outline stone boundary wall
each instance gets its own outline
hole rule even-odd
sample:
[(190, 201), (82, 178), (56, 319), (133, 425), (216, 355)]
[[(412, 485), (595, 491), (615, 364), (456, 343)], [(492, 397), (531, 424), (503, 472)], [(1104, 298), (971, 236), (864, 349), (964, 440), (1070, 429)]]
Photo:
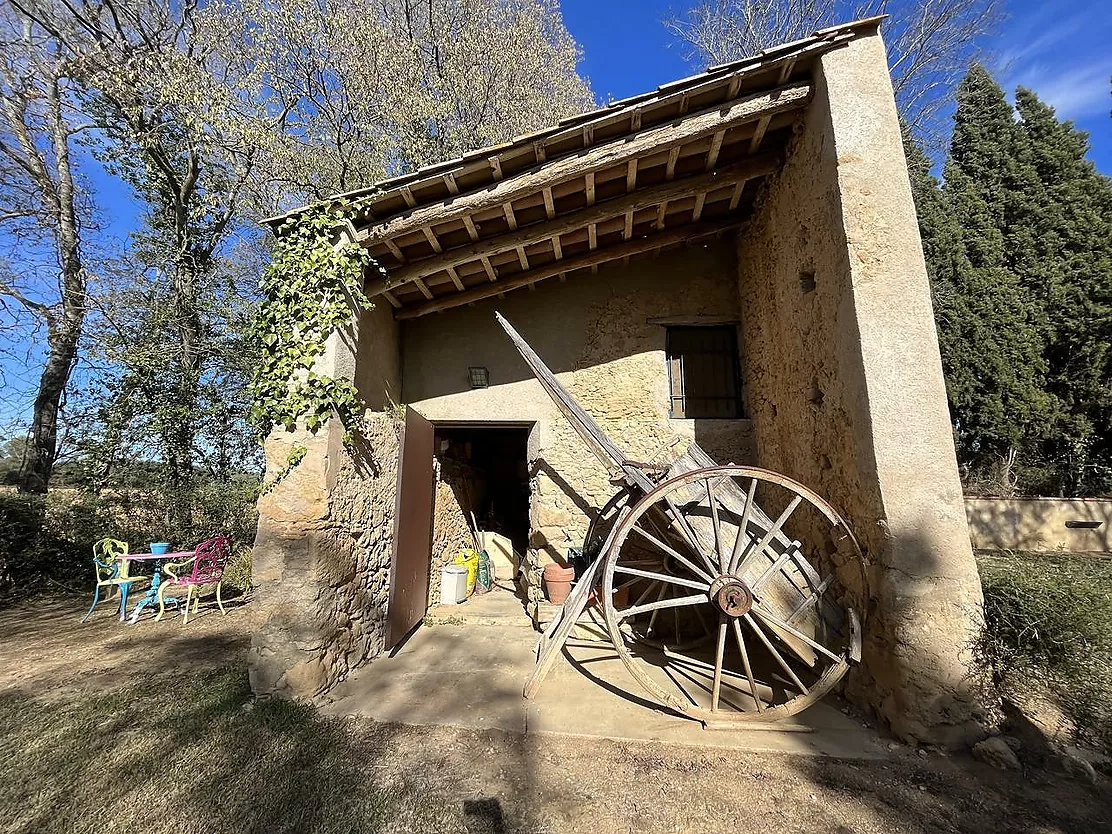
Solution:
[[(973, 547), (982, 550), (1055, 551), (1086, 553), (1112, 553), (1112, 499), (1085, 499), (965, 497), (965, 505)], [(1098, 527), (1071, 526), (1078, 522), (1097, 523)]]

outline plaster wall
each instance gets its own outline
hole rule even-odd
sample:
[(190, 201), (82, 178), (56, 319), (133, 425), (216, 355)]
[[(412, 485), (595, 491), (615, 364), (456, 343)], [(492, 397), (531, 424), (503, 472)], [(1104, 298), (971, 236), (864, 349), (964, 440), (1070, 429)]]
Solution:
[(966, 497), (965, 504), (973, 546), (978, 549), (991, 550), (1047, 551), (1106, 553), (1112, 552), (1112, 500), (1097, 499), (1018, 498)]
[[(733, 243), (722, 241), (613, 265), (570, 277), (565, 283), (554, 279), (505, 297), (406, 322), (402, 332), (402, 390), (406, 402), (433, 422), (512, 422), (532, 424), (529, 446), (531, 540), (526, 559), (532, 602), (539, 596), (539, 572), (548, 561), (565, 559), (568, 547), (580, 546), (592, 518), (616, 491), (604, 470), (553, 405), (493, 317), (500, 310), (556, 374), (562, 383), (633, 460), (649, 460), (676, 436), (697, 440), (719, 462), (747, 463), (755, 458), (749, 420), (685, 420), (669, 418), (669, 386), (665, 354), (665, 322), (690, 323), (739, 319)], [(468, 387), (468, 366), (486, 366), (491, 387), (473, 390)]]
[(969, 651), (983, 604), (965, 519), (924, 262), (883, 44), (877, 35), (861, 37), (821, 58), (815, 96), (782, 170), (767, 183), (751, 226), (739, 239), (739, 277), (749, 397), (759, 464), (794, 477), (823, 494), (849, 521), (867, 556), (866, 586), (850, 589), (866, 619), (864, 661), (850, 681), (850, 694), (871, 705), (904, 738), (956, 745), (979, 735), (975, 700), (967, 685)]

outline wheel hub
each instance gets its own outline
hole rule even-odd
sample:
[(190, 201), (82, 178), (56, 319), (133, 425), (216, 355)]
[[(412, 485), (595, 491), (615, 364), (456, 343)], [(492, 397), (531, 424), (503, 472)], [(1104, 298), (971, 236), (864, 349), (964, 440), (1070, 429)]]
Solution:
[(751, 609), (753, 604), (753, 595), (748, 586), (740, 579), (730, 576), (720, 576), (710, 587), (710, 597), (712, 601), (722, 612), (731, 617), (741, 617)]

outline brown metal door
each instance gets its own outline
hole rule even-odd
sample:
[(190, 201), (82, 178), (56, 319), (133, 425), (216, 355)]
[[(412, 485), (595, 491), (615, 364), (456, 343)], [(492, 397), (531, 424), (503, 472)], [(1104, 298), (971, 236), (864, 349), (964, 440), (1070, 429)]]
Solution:
[(394, 523), (393, 552), (390, 577), (386, 649), (393, 648), (424, 616), (427, 604), (432, 528), (434, 489), (434, 426), (412, 408), (407, 407), (405, 425), (400, 446)]

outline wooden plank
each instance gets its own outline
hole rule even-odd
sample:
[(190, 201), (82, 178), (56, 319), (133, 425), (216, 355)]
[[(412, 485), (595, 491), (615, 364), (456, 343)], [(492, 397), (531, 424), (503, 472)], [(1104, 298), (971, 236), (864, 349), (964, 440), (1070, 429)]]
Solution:
[[(524, 686), (523, 695), (527, 700), (534, 698), (540, 687), (562, 653), (564, 647), (575, 625), (590, 599), (590, 594), (602, 565), (602, 558), (597, 558), (589, 566), (587, 570), (578, 580), (576, 585), (538, 644), (537, 663)], [(605, 553), (618, 526), (631, 511), (631, 507), (624, 507), (601, 552)]]
[(666, 165), (665, 179), (669, 181), (674, 178), (676, 166), (681, 152), (681, 146), (677, 144), (670, 150)]
[(552, 220), (541, 221), (497, 236), (445, 251), (441, 254), (392, 269), (385, 278), (368, 282), (366, 292), (372, 296), (386, 288), (399, 286), (412, 280), (444, 270), (449, 266), (459, 267), (484, 255), (489, 256), (515, 249), (520, 246), (532, 246), (556, 235), (560, 235), (625, 214), (642, 210), (699, 192), (708, 192), (736, 185), (754, 177), (764, 176), (778, 169), (781, 159), (777, 153), (765, 153), (724, 167), (715, 172), (701, 174), (624, 194)]
[(429, 561), (432, 533), (434, 478), (434, 429), (431, 423), (412, 408), (406, 407), (405, 425), (400, 444), (394, 520), (393, 544), (388, 595), (386, 648), (392, 648), (423, 618), (427, 606)]
[(450, 267), (446, 270), (458, 291), (464, 291), (465, 287), (462, 283), (455, 269)]
[[(395, 318), (401, 320), (415, 318), (488, 298), (561, 273), (590, 267), (626, 257), (640, 254), (665, 246), (685, 242), (694, 238), (718, 232), (721, 228), (731, 228), (740, 225), (739, 221), (723, 224), (717, 221), (705, 221), (699, 224), (691, 224), (648, 236), (583, 253), (577, 256), (539, 266), (526, 273), (519, 273), (499, 281), (495, 287), (477, 287), (462, 293), (454, 293), (424, 304), (404, 307), (395, 313)], [(497, 280), (492, 274), (491, 281)]]
[(719, 131), (713, 135), (711, 143), (705, 162), (705, 171), (710, 172), (715, 168), (725, 135), (725, 131)]
[(425, 227), (421, 230), (435, 253), (443, 253), (443, 248), (435, 234), (427, 227)]
[(359, 231), (360, 239), (369, 243), (406, 234), (423, 226), (448, 222), (469, 214), (494, 208), (532, 194), (547, 186), (552, 186), (624, 163), (646, 154), (697, 140), (723, 130), (767, 116), (799, 109), (807, 104), (814, 92), (811, 82), (801, 82), (745, 96), (727, 105), (708, 109), (677, 120), (602, 144), (575, 155), (553, 160), (479, 190), (462, 194), (449, 200), (410, 209), (385, 221), (369, 225)]
[(759, 149), (772, 117), (762, 117), (758, 122), (755, 132), (751, 138), (748, 150), (749, 154), (755, 154)]
[(695, 203), (692, 216), (692, 222), (699, 222), (705, 204), (706, 196), (706, 192), (701, 192), (696, 195)]
[[(629, 463), (621, 450), (602, 430), (591, 416), (576, 402), (530, 346), (500, 313), (496, 312), (495, 316), (542, 387), (562, 414), (598, 460), (612, 473), (622, 473), (629, 483), (648, 493), (654, 485), (641, 469)], [(610, 535), (621, 526), (616, 524)]]

